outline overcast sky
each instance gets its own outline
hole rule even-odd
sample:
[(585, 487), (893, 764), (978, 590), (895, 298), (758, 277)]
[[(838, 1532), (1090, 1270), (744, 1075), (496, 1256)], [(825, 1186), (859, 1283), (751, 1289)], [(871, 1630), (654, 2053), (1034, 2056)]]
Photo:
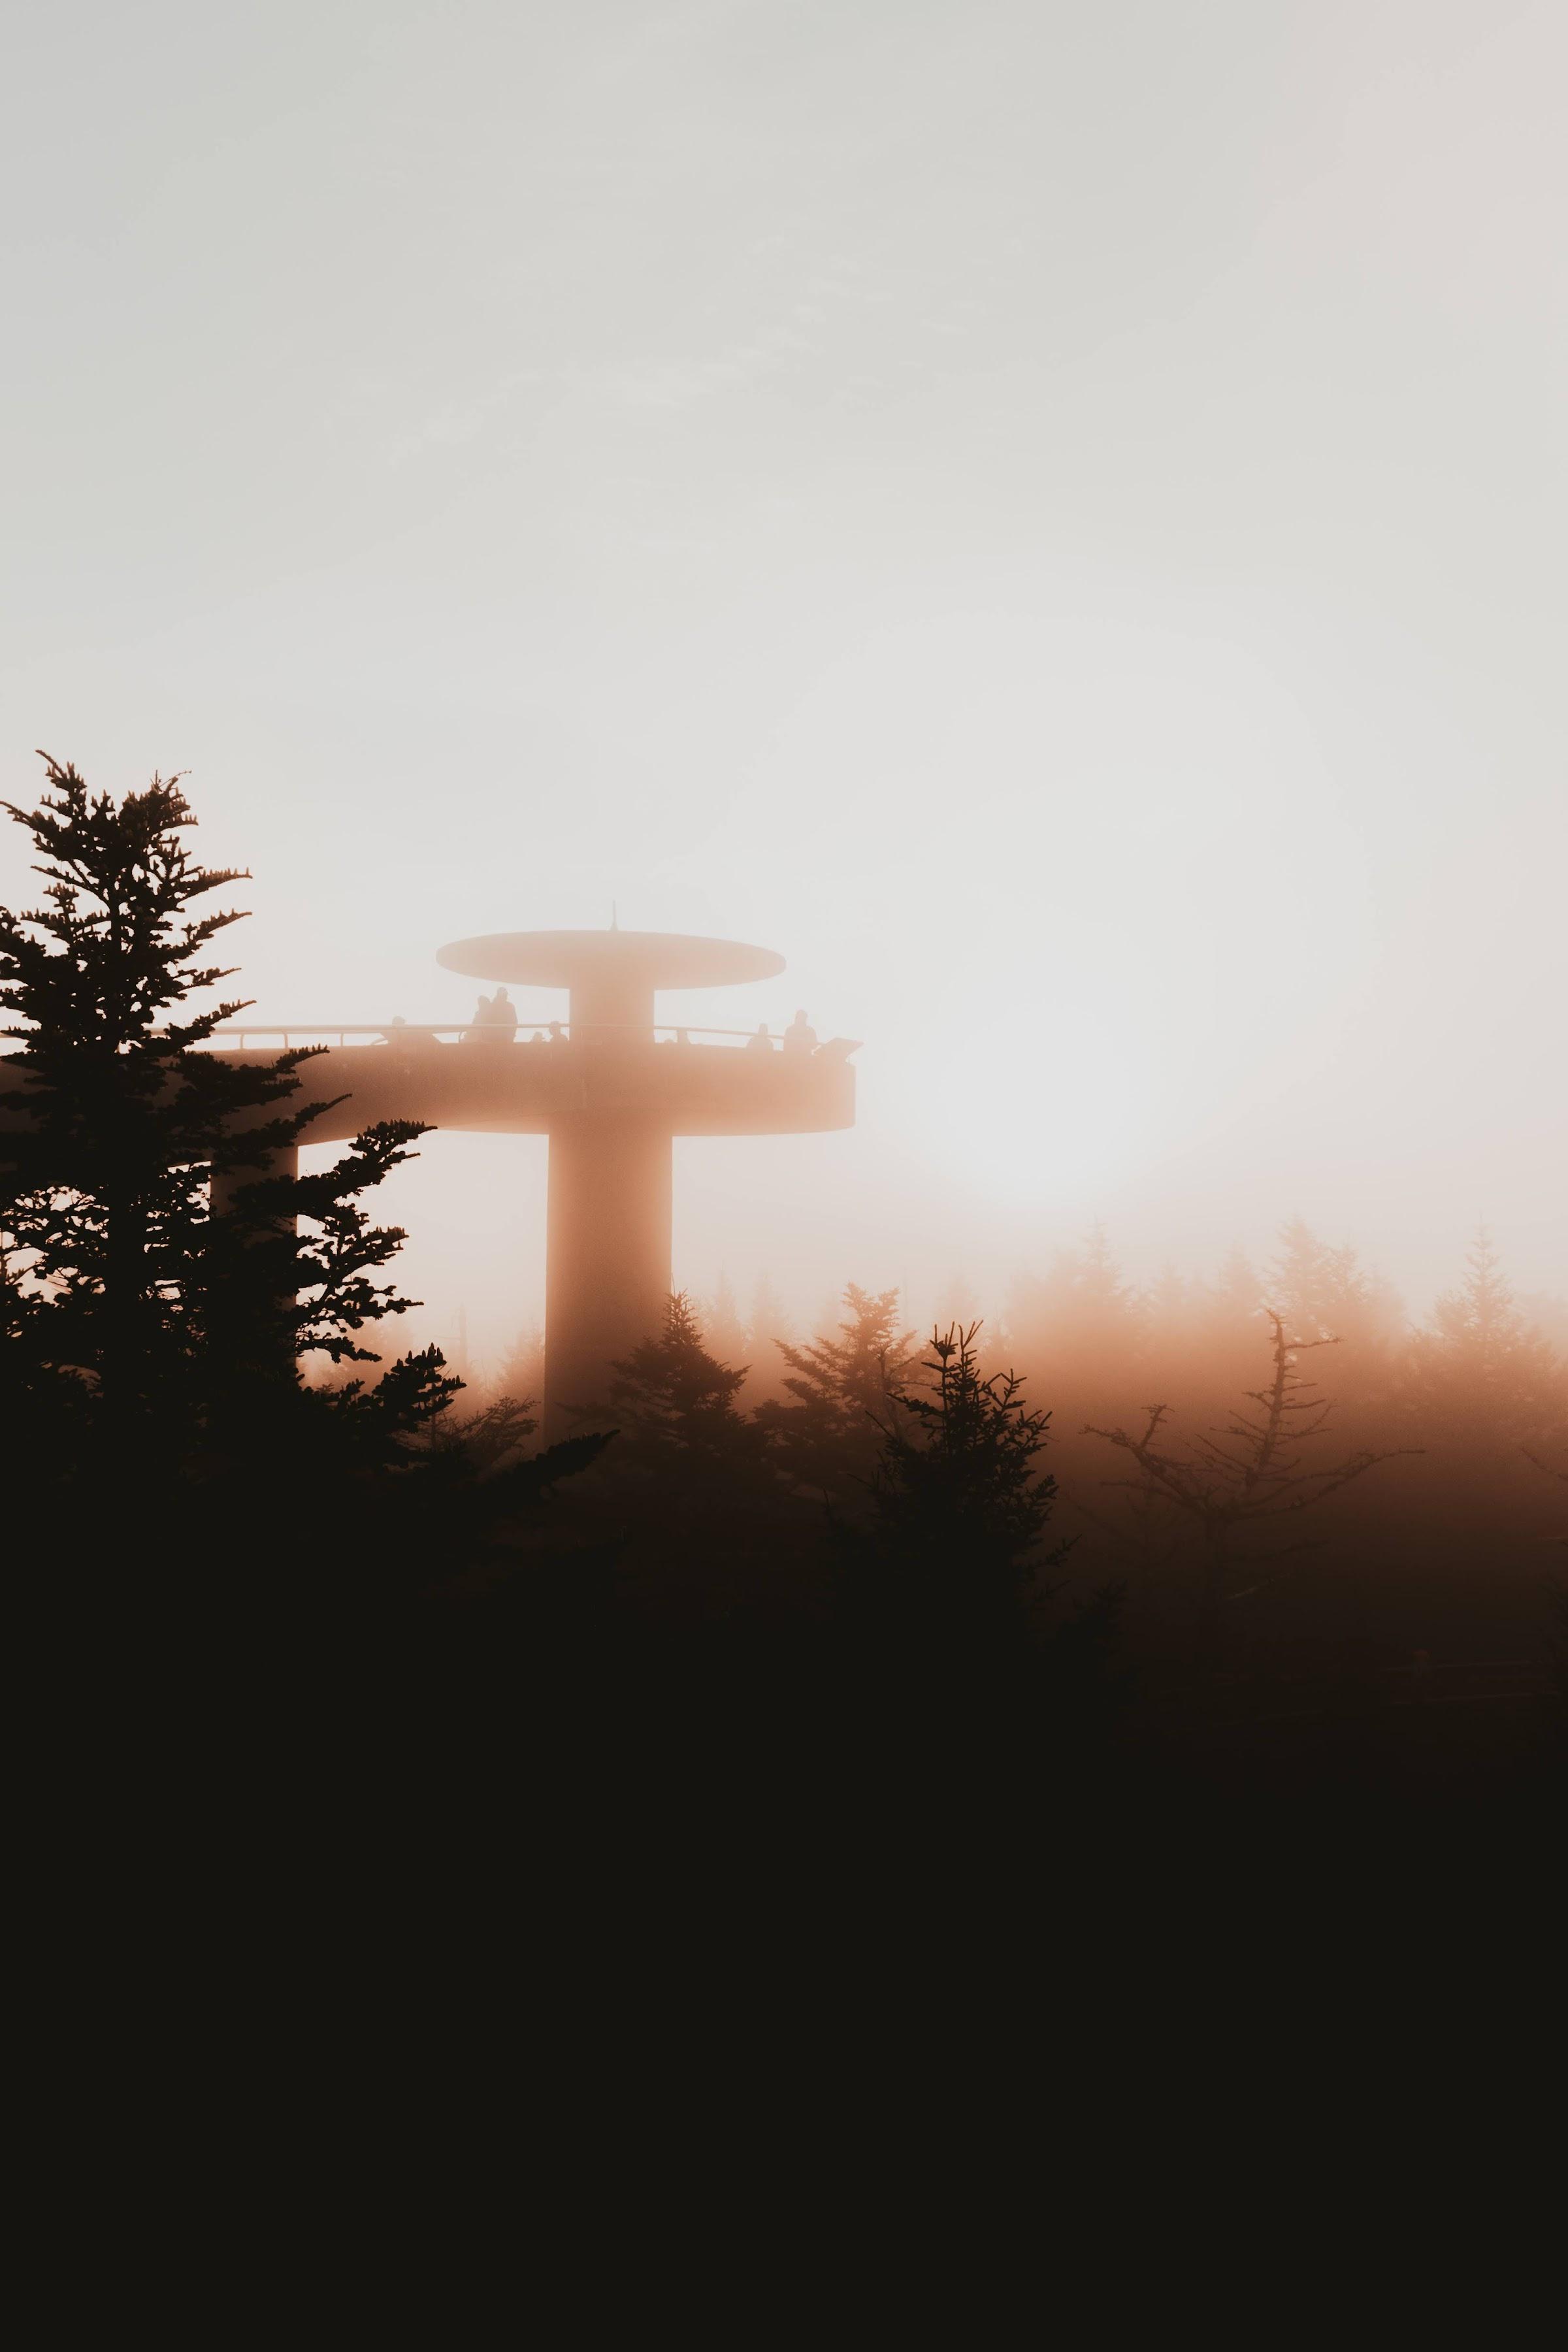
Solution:
[[(679, 1147), (677, 1277), (700, 1288), (770, 1268), (805, 1307), (845, 1279), (909, 1281), (917, 1310), (958, 1270), (997, 1304), (1007, 1277), (1101, 1214), (1137, 1273), (1205, 1266), (1293, 1212), (1363, 1249), (1424, 1307), (1484, 1214), (1524, 1287), (1568, 1289), (1563, 761), (1565, 12), (1487, 0), (742, 0), (12, 4), (0, 100), (5, 504), (0, 790), (29, 799), (38, 743), (116, 789), (184, 768), (212, 859), (251, 866), (245, 987), (273, 1017), (456, 1019), (472, 1001), (433, 950), (476, 930), (605, 922), (755, 939), (789, 957), (784, 982), (664, 1008), (717, 1021), (789, 1017), (861, 1038), (861, 1124), (848, 1136)], [(500, 1343), (541, 1294), (543, 1146), (440, 1137), (396, 1193), (436, 1328), (466, 1300), (480, 1347)], [(5, 840), (0, 891), (30, 897), (18, 840)]]

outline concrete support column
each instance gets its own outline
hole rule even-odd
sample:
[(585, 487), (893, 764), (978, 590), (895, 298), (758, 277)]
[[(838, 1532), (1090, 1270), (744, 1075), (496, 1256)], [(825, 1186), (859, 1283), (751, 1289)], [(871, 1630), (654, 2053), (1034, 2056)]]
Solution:
[(615, 1362), (660, 1329), (671, 1280), (672, 1138), (668, 1127), (618, 1111), (605, 1115), (576, 1113), (552, 1127), (549, 1149), (544, 1435), (548, 1441), (604, 1424), (601, 1410)]

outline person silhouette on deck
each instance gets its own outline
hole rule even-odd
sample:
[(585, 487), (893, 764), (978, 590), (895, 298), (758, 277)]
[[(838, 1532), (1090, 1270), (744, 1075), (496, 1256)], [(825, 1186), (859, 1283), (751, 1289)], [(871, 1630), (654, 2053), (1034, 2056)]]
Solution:
[(496, 1032), (496, 1043), (510, 1043), (513, 1041), (518, 1025), (518, 1015), (505, 987), (501, 986), (498, 989), (490, 1005), (489, 1023)]
[(768, 1054), (773, 1051), (773, 1044), (765, 1023), (760, 1024), (755, 1034), (747, 1039), (745, 1050)]
[(482, 1042), (482, 1034), (493, 1022), (493, 1009), (491, 1000), (482, 993), (479, 997), (472, 1023), (461, 1034), (464, 1043)]
[(797, 1010), (792, 1021), (783, 1032), (783, 1046), (786, 1051), (809, 1052), (816, 1050), (818, 1041), (816, 1034), (810, 1026), (805, 1010)]

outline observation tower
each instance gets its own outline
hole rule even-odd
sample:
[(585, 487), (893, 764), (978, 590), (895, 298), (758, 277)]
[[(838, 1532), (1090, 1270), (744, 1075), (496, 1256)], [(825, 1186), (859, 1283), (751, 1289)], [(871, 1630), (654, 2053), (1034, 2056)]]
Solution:
[(278, 1049), (250, 1044), (263, 1036), (297, 1044), (337, 1038), (304, 1074), (309, 1091), (347, 1097), (323, 1110), (304, 1134), (310, 1144), (345, 1139), (377, 1120), (398, 1118), (458, 1130), (547, 1135), (549, 1144), (544, 1424), (550, 1440), (588, 1425), (602, 1410), (613, 1364), (659, 1328), (671, 1283), (672, 1148), (675, 1137), (821, 1133), (855, 1123), (854, 1041), (837, 1037), (816, 1047), (754, 1049), (748, 1033), (662, 1024), (655, 1018), (658, 993), (766, 980), (784, 971), (784, 958), (770, 950), (727, 940), (614, 929), (494, 934), (460, 940), (438, 950), (438, 963), (469, 978), (569, 992), (567, 1020), (536, 1039), (548, 1024), (526, 1018), (517, 1037), (500, 1027), (289, 1024), (221, 1033), (217, 1050), (235, 1062), (268, 1062)]

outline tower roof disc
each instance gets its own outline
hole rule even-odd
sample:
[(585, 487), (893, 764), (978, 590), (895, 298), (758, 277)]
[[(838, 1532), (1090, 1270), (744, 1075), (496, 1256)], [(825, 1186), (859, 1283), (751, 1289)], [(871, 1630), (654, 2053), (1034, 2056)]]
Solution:
[(657, 990), (725, 985), (770, 978), (784, 970), (784, 958), (774, 951), (742, 943), (688, 935), (645, 933), (615, 929), (542, 931), (484, 935), (452, 943), (438, 950), (437, 961), (447, 970), (479, 979), (564, 988), (615, 979)]

